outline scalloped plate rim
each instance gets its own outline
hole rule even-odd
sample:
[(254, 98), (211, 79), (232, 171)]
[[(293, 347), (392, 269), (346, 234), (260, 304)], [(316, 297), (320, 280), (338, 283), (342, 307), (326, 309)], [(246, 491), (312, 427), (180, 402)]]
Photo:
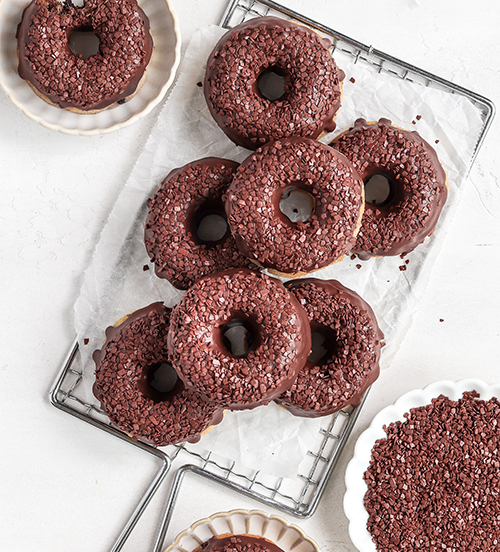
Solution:
[[(277, 521), (287, 528), (298, 532), (304, 540), (310, 543), (316, 552), (320, 552), (319, 545), (311, 538), (299, 527), (290, 523), (280, 516), (273, 514), (269, 514), (260, 510), (255, 510), (236, 509), (225, 512), (219, 512), (195, 522), (188, 528), (179, 533), (174, 540), (163, 552), (170, 552), (176, 548), (182, 539), (194, 533), (196, 529), (203, 525), (211, 526), (213, 521), (220, 518), (225, 518), (229, 519), (234, 516), (238, 515), (249, 516), (259, 516), (272, 521), (272, 520)], [(193, 552), (185, 547), (181, 548), (186, 552)]]

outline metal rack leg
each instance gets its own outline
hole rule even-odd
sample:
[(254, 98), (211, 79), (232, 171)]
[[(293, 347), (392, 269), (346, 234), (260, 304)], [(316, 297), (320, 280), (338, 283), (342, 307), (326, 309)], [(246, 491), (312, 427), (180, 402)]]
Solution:
[[(67, 413), (127, 442), (132, 444), (159, 459), (161, 463), (161, 465), (154, 478), (143, 495), (116, 541), (110, 552), (118, 552), (122, 549), (133, 530), (161, 484), (164, 480), (171, 466), (171, 461), (167, 455), (154, 447), (143, 443), (131, 441), (128, 436), (103, 422), (93, 419), (68, 405), (65, 401), (67, 400), (69, 395), (61, 389), (64, 380), (69, 371), (78, 351), (78, 343), (76, 339), (70, 350), (59, 374), (50, 392), (50, 400), (51, 404), (60, 410)], [(63, 400), (58, 397), (62, 394)]]

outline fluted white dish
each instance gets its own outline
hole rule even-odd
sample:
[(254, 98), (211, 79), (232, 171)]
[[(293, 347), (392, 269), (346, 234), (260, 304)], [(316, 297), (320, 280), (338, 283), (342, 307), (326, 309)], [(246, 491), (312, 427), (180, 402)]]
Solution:
[(289, 523), (281, 517), (256, 510), (247, 511), (238, 509), (227, 512), (217, 513), (207, 518), (198, 521), (177, 536), (174, 542), (164, 552), (192, 552), (202, 544), (214, 536), (230, 534), (239, 535), (245, 534), (263, 537), (277, 545), (285, 552), (319, 552), (318, 545), (298, 527)]
[(37, 96), (28, 83), (19, 77), (18, 70), (16, 29), (21, 20), (24, 8), (29, 4), (29, 0), (0, 0), (0, 84), (12, 102), (30, 118), (48, 128), (73, 135), (95, 135), (114, 131), (129, 125), (146, 115), (161, 101), (173, 83), (180, 62), (181, 44), (180, 28), (177, 16), (169, 0), (139, 0), (139, 4), (150, 20), (150, 30), (154, 45), (151, 61), (147, 69), (145, 82), (142, 87), (132, 99), (122, 104), (95, 114), (79, 114), (50, 105)]
[(410, 409), (428, 405), (432, 400), (442, 394), (453, 400), (458, 400), (465, 391), (478, 391), (482, 400), (488, 400), (494, 397), (500, 397), (500, 384), (490, 385), (479, 379), (470, 378), (454, 382), (445, 380), (432, 383), (422, 389), (413, 390), (404, 394), (393, 404), (380, 411), (374, 418), (370, 425), (359, 437), (356, 443), (353, 457), (348, 465), (345, 476), (346, 488), (344, 499), (344, 510), (349, 522), (349, 534), (352, 542), (360, 552), (376, 552), (376, 547), (367, 528), (368, 513), (364, 506), (364, 497), (368, 489), (363, 477), (370, 463), (372, 449), (376, 441), (386, 437), (386, 433), (383, 427), (395, 422), (405, 420), (404, 414), (408, 413)]

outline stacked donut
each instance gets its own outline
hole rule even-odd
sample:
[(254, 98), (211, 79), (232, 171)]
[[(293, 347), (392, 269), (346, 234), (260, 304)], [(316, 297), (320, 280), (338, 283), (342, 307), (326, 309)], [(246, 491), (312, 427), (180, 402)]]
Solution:
[[(332, 413), (346, 406), (359, 404), (364, 391), (378, 377), (380, 352), (383, 337), (371, 308), (355, 293), (333, 280), (301, 279), (285, 285), (279, 280), (248, 268), (237, 268), (204, 276), (189, 288), (173, 311), (158, 302), (133, 313), (106, 331), (106, 340), (101, 350), (95, 351), (96, 379), (93, 392), (111, 421), (131, 436), (160, 446), (185, 441), (196, 442), (205, 430), (221, 421), (224, 410), (252, 409), (275, 400), (295, 415), (314, 417)], [(169, 382), (158, 382), (158, 374), (169, 377)]]
[[(302, 277), (341, 259), (353, 250), (362, 258), (406, 253), (432, 233), (447, 195), (446, 176), (432, 147), (417, 134), (394, 127), (387, 118), (371, 124), (361, 119), (327, 146), (316, 139), (335, 128), (334, 120), (341, 101), (343, 72), (338, 69), (329, 51), (330, 43), (306, 27), (268, 16), (241, 24), (223, 36), (208, 59), (204, 89), (208, 107), (216, 122), (234, 143), (255, 151), (240, 165), (226, 159), (204, 158), (171, 171), (149, 202), (144, 241), (157, 275), (187, 293), (172, 311), (156, 303), (131, 315), (115, 328), (108, 329), (106, 343), (94, 356), (97, 368), (94, 391), (110, 420), (132, 436), (158, 445), (197, 440), (206, 429), (220, 421), (224, 410), (250, 409), (275, 401), (295, 415), (312, 417), (330, 414), (350, 405), (357, 405), (366, 390), (377, 377), (383, 337), (371, 308), (360, 296), (336, 281)], [(384, 201), (365, 199), (365, 185), (376, 177), (387, 179), (389, 191)], [(161, 366), (170, 368), (172, 382), (159, 390), (154, 380)], [(272, 276), (294, 278), (285, 284)]]

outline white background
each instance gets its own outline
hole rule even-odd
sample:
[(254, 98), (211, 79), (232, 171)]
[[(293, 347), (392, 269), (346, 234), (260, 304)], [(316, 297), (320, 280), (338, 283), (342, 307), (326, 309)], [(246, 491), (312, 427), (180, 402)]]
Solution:
[[(108, 214), (156, 118), (159, 108), (134, 125), (109, 135), (73, 138), (41, 127), (23, 115), (0, 90), (0, 306), (0, 388), (1, 430), (0, 453), (0, 521), (1, 549), (13, 552), (31, 550), (42, 552), (108, 550), (157, 466), (144, 454), (49, 406), (48, 391), (74, 335), (72, 307), (78, 293), (81, 277)], [(341, 504), (344, 490), (343, 474), (356, 438), (376, 412), (405, 392), (437, 380), (475, 376), (491, 383), (500, 382), (500, 295), (497, 278), (500, 271), (499, 168), (500, 121), (495, 121), (473, 169), (412, 326), (390, 368), (384, 371), (371, 393), (350, 441), (316, 514), (309, 520), (293, 520), (319, 543), (322, 552), (353, 552)], [(500, 22), (500, 4), (495, 0), (439, 0), (286, 0), (286, 5), (349, 36), (484, 95), (500, 105), (497, 29)], [(260, 504), (198, 480), (188, 480), (175, 509), (168, 540), (197, 519), (231, 507), (264, 508)], [(195, 28), (219, 21), (224, 11), (225, 0), (174, 0), (185, 48)], [(164, 488), (126, 550), (148, 550)]]

